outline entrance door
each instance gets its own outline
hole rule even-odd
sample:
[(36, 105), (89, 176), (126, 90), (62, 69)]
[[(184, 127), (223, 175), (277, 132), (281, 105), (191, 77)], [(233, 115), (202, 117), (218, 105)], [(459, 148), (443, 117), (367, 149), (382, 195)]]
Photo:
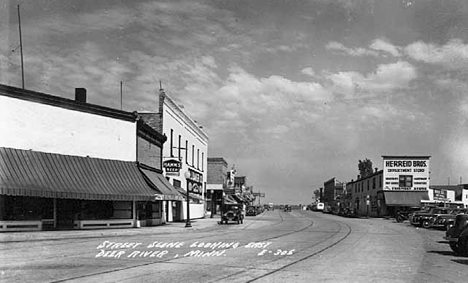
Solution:
[(80, 209), (80, 204), (79, 200), (67, 199), (57, 199), (57, 228), (60, 229), (73, 229), (73, 224), (75, 219), (76, 219), (75, 215), (79, 213)]

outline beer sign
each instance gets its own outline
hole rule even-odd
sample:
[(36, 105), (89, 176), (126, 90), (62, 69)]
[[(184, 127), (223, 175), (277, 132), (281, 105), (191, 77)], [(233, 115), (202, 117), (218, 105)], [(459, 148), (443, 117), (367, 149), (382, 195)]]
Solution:
[(174, 173), (178, 175), (181, 169), (182, 169), (182, 162), (176, 159), (171, 159), (163, 162), (163, 168), (165, 169), (166, 173)]

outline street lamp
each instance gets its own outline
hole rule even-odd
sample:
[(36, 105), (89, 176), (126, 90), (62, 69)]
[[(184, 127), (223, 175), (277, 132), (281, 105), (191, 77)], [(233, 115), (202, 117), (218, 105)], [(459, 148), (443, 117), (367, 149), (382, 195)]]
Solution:
[(186, 193), (186, 199), (187, 205), (186, 203), (187, 213), (186, 223), (185, 228), (192, 227), (190, 220), (190, 212), (189, 195), (189, 180), (191, 176), (190, 172), (188, 171), (187, 170), (184, 174), (184, 178), (185, 177), (187, 182)]

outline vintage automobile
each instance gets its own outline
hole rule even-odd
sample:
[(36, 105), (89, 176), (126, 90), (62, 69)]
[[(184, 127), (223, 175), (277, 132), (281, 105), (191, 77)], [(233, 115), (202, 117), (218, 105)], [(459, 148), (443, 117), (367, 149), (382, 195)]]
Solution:
[(410, 220), (412, 225), (421, 227), (428, 228), (431, 226), (431, 218), (443, 214), (448, 214), (453, 210), (449, 208), (439, 207), (432, 207), (426, 212), (415, 212)]
[(461, 255), (468, 256), (468, 214), (460, 214), (456, 216), (456, 217), (454, 226), (447, 230), (446, 235), (444, 239), (448, 240), (451, 248), (455, 253)]
[(248, 206), (246, 210), (246, 216), (256, 216), (257, 214), (257, 208), (254, 206)]
[(284, 208), (285, 213), (286, 212), (290, 212), (291, 210), (291, 205), (285, 205)]
[(422, 212), (421, 208), (419, 207), (406, 207), (402, 210), (398, 211), (396, 216), (395, 219), (397, 222), (401, 223), (405, 221), (405, 220), (409, 220), (410, 213), (411, 214), (417, 212)]
[(358, 217), (357, 212), (354, 208), (345, 208), (344, 215), (345, 217), (354, 218)]
[(442, 228), (442, 229), (447, 231), (449, 229), (454, 225), (456, 217), (459, 214), (466, 214), (468, 213), (468, 209), (464, 208), (455, 208), (457, 209), (452, 210), (452, 212), (448, 214), (442, 214), (435, 217), (432, 217), (430, 221), (430, 227), (435, 228)]
[(241, 224), (243, 223), (243, 219), (242, 206), (239, 204), (225, 204), (223, 208), (222, 209), (221, 224), (225, 223), (226, 225), (230, 221), (237, 222), (237, 224)]

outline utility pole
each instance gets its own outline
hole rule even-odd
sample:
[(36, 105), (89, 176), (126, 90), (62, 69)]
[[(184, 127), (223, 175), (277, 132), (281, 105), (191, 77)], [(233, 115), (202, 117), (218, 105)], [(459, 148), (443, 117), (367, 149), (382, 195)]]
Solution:
[(21, 28), (20, 11), (20, 5), (17, 5), (18, 15), (19, 30), (20, 48), (21, 64), (22, 82), (22, 86), (23, 90), (25, 88), (24, 81), (24, 65), (23, 58), (22, 37)]

